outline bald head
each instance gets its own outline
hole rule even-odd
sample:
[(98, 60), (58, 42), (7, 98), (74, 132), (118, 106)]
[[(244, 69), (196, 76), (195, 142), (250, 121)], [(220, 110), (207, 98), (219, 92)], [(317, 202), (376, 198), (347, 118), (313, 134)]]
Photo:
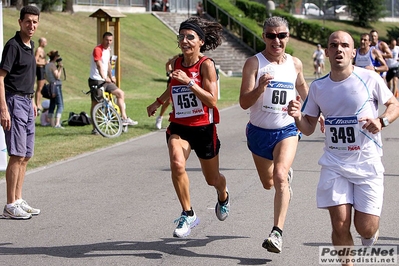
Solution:
[(348, 32), (342, 31), (335, 31), (329, 36), (328, 43), (329, 47), (331, 43), (336, 43), (338, 39), (340, 41), (338, 42), (343, 42), (349, 45), (350, 48), (354, 48), (354, 41), (352, 37)]
[(42, 37), (40, 39), (39, 37), (38, 43), (39, 41), (39, 45), (44, 47), (45, 45), (46, 47), (47, 42), (46, 38)]
[(349, 75), (353, 71), (353, 67), (352, 62), (356, 54), (356, 50), (354, 47), (354, 41), (351, 35), (344, 31), (337, 31), (332, 33), (329, 37), (328, 42), (328, 46), (326, 50), (326, 55), (329, 59), (330, 64), (331, 68), (331, 78), (334, 80), (342, 80)]

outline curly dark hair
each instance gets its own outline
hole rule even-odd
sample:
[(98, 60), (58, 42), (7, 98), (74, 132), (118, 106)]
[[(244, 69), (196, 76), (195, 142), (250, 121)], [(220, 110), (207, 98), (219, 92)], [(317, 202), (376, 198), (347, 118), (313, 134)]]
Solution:
[(223, 34), (223, 28), (221, 24), (217, 22), (210, 21), (196, 16), (192, 16), (182, 23), (189, 22), (187, 23), (192, 23), (197, 25), (201, 28), (205, 35), (204, 44), (200, 49), (200, 52), (217, 49), (216, 48), (222, 43), (223, 37), (222, 32)]

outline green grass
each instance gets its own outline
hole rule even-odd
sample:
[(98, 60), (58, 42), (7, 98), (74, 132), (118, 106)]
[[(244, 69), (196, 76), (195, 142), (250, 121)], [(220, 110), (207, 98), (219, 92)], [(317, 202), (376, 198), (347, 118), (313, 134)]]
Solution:
[[(154, 130), (155, 117), (147, 118), (146, 107), (154, 101), (165, 89), (166, 81), (164, 65), (168, 58), (180, 52), (175, 41), (175, 35), (165, 26), (150, 14), (131, 14), (121, 19), (121, 88), (125, 91), (128, 116), (139, 121), (139, 125), (129, 128), (128, 132), (115, 139), (110, 139), (90, 135), (91, 127), (67, 127), (63, 130), (40, 126), (37, 118), (35, 154), (28, 165), (28, 169), (34, 168), (65, 159), (82, 153), (127, 140), (150, 132)], [(90, 18), (90, 13), (76, 13), (72, 15), (54, 12), (41, 14), (39, 27), (33, 39), (36, 44), (39, 37), (46, 37), (48, 41), (45, 51), (58, 50), (63, 59), (67, 75), (67, 80), (63, 82), (64, 106), (63, 119), (67, 119), (69, 112), (90, 111), (90, 97), (81, 92), (88, 90), (87, 80), (89, 75), (90, 63), (90, 55), (96, 43), (96, 19)], [(234, 77), (221, 77), (221, 98), (219, 102), (219, 108), (230, 106), (237, 103), (240, 83), (240, 78)], [(19, 28), (18, 23), (19, 12), (14, 9), (3, 9), (4, 33), (4, 42), (11, 38)]]
[[(129, 128), (128, 132), (115, 139), (110, 139), (90, 135), (91, 127), (67, 127), (63, 130), (36, 126), (36, 137), (35, 154), (28, 165), (28, 169), (34, 168), (117, 143), (154, 131), (154, 117), (148, 118), (146, 112), (146, 107), (151, 103), (162, 93), (165, 88), (166, 81), (164, 65), (168, 58), (180, 52), (177, 46), (174, 34), (165, 26), (150, 14), (127, 14), (125, 18), (121, 18), (121, 88), (125, 91), (126, 97), (127, 112), (130, 117), (139, 121), (139, 125)], [(34, 37), (35, 43), (42, 36), (47, 38), (48, 44), (45, 51), (58, 50), (63, 59), (67, 75), (67, 80), (63, 82), (64, 106), (63, 119), (66, 119), (71, 111), (76, 112), (85, 111), (89, 114), (90, 104), (90, 98), (81, 92), (88, 90), (87, 82), (90, 66), (90, 55), (96, 43), (96, 19), (88, 17), (92, 13), (76, 13), (72, 15), (58, 12), (41, 14), (39, 27)], [(236, 104), (238, 99), (241, 77), (221, 77), (221, 98), (218, 104), (220, 109)], [(304, 65), (304, 74), (312, 77), (313, 69), (311, 56), (315, 49), (314, 45), (290, 38), (290, 44), (295, 48), (294, 55), (301, 59)], [(4, 42), (11, 38), (19, 28), (18, 23), (19, 12), (14, 9), (3, 8)], [(386, 32), (384, 24), (379, 23), (376, 28), (382, 37)], [(344, 30), (347, 25), (342, 23), (337, 26)], [(364, 28), (358, 31), (364, 32)]]

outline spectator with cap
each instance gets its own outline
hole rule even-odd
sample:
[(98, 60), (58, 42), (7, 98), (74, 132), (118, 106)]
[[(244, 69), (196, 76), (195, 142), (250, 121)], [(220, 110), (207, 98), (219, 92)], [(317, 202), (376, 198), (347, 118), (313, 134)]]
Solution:
[(321, 44), (318, 44), (317, 47), (316, 51), (313, 53), (314, 69), (314, 74), (316, 78), (320, 78), (324, 70), (324, 59), (325, 55), (324, 51), (321, 46)]

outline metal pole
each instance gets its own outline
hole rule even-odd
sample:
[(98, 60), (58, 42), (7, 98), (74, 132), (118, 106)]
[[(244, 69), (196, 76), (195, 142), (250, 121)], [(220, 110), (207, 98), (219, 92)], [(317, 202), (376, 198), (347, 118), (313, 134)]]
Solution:
[(394, 14), (394, 0), (391, 0), (391, 9), (392, 17), (396, 16)]

